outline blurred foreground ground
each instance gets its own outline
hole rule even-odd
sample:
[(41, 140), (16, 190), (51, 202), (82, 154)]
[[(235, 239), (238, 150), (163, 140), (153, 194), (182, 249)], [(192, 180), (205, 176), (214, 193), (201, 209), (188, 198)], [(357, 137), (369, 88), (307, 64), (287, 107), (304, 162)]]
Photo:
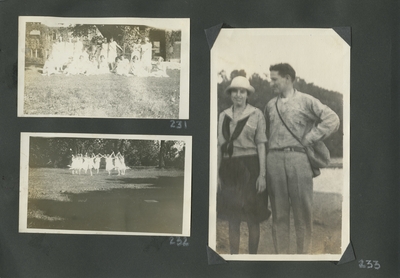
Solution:
[(29, 175), (28, 206), (28, 228), (74, 230), (109, 231), (160, 233), (182, 233), (184, 179), (182, 170), (161, 170), (154, 167), (142, 167), (127, 170), (126, 175), (118, 177), (115, 173), (110, 176), (103, 170), (98, 174), (88, 175), (90, 174), (73, 175), (67, 169), (31, 168)]
[[(342, 206), (343, 169), (339, 168), (327, 168), (321, 170), (321, 175), (314, 179), (313, 229), (312, 254), (337, 254), (341, 253)], [(261, 229), (258, 254), (275, 254), (272, 237), (272, 216), (269, 220), (265, 221), (260, 225)], [(221, 254), (229, 254), (228, 227), (228, 222), (223, 220), (217, 219), (217, 252)], [(243, 222), (241, 225), (240, 254), (248, 254), (248, 233), (247, 224)], [(296, 239), (292, 212), (291, 214), (291, 223), (290, 254), (296, 254)]]

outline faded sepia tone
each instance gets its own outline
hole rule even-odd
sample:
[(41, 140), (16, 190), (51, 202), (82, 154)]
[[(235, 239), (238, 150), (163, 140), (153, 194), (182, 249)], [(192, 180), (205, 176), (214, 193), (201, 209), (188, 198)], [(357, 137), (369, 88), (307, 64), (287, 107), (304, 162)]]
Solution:
[[(211, 50), (211, 100), (210, 175), (210, 203), (209, 246), (227, 260), (339, 260), (349, 242), (349, 167), (350, 55), (350, 47), (333, 29), (221, 29), (219, 34)], [(312, 232), (310, 249), (303, 254), (299, 254), (296, 238), (296, 232), (292, 207), (290, 215), (290, 244), (287, 252), (278, 254), (273, 239), (273, 216), (260, 222), (260, 234), (257, 254), (250, 254), (249, 237), (250, 229), (243, 219), (240, 228), (240, 242), (238, 254), (231, 253), (229, 228), (230, 222), (216, 210), (220, 205), (216, 199), (221, 189), (218, 189), (219, 165), (217, 136), (221, 136), (217, 129), (217, 121), (222, 112), (230, 114), (229, 109), (236, 101), (229, 91), (237, 76), (245, 77), (249, 85), (243, 81), (238, 88), (248, 88), (247, 103), (267, 115), (266, 105), (277, 96), (275, 81), (271, 79), (270, 66), (286, 62), (297, 72), (293, 90), (309, 95), (328, 107), (341, 120), (324, 141), (330, 152), (331, 161), (328, 167), (321, 169), (321, 175), (311, 180), (313, 184), (312, 221)], [(278, 161), (266, 160), (266, 170), (260, 167), (260, 176), (265, 175), (269, 167), (273, 168)], [(270, 128), (268, 116), (266, 124), (268, 141)], [(270, 185), (270, 180), (266, 177), (267, 189)], [(272, 211), (270, 195), (268, 208)], [(260, 177), (257, 182), (257, 189), (259, 185)]]

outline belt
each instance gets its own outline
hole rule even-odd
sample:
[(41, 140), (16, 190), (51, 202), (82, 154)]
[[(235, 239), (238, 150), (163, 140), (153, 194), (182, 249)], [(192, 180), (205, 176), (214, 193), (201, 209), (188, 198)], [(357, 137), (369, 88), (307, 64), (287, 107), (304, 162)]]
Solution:
[(304, 148), (300, 147), (286, 147), (284, 148), (276, 148), (268, 150), (270, 151), (274, 151), (291, 152), (300, 152), (305, 153), (305, 152)]

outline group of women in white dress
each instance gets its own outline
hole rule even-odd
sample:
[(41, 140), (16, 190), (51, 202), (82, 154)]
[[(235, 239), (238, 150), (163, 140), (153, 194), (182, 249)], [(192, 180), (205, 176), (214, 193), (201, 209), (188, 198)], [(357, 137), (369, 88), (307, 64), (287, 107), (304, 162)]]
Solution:
[(115, 170), (117, 171), (118, 175), (125, 175), (126, 169), (130, 168), (126, 166), (124, 157), (119, 151), (117, 154), (111, 153), (113, 154), (108, 154), (104, 155), (100, 154), (95, 155), (93, 154), (89, 156), (88, 154), (82, 155), (83, 154), (72, 155), (72, 161), (69, 169), (72, 171), (72, 174), (81, 174), (81, 170), (86, 174), (89, 172), (92, 177), (93, 174), (93, 170), (99, 173), (101, 159), (104, 158), (106, 164), (105, 169), (108, 173), (108, 175), (111, 175), (112, 171)]
[(166, 73), (166, 69), (163, 63), (163, 59), (161, 56), (152, 64), (152, 44), (146, 36), (144, 44), (139, 38), (133, 45), (130, 60), (123, 55), (118, 55), (118, 48), (122, 53), (123, 50), (112, 37), (108, 43), (106, 38), (98, 42), (97, 46), (85, 47), (79, 37), (75, 41), (63, 42), (62, 39), (53, 44), (52, 50), (43, 67), (42, 74), (49, 76), (53, 74), (58, 74), (63, 73), (67, 75), (76, 75), (80, 74), (87, 75), (92, 75), (113, 73), (125, 76), (134, 76), (145, 77), (149, 76), (162, 77), (169, 77)]

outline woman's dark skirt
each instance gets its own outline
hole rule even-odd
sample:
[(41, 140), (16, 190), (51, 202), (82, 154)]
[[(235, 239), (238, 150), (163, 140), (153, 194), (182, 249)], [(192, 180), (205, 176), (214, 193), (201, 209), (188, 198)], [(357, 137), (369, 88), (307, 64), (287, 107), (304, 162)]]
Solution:
[(221, 190), (218, 191), (217, 200), (217, 212), (218, 218), (228, 220), (239, 219), (246, 222), (259, 223), (269, 218), (271, 214), (268, 208), (268, 195), (267, 190), (261, 193), (257, 193), (256, 184), (260, 169), (258, 156), (239, 156), (241, 157), (224, 158), (221, 162), (219, 172), (221, 183)]

